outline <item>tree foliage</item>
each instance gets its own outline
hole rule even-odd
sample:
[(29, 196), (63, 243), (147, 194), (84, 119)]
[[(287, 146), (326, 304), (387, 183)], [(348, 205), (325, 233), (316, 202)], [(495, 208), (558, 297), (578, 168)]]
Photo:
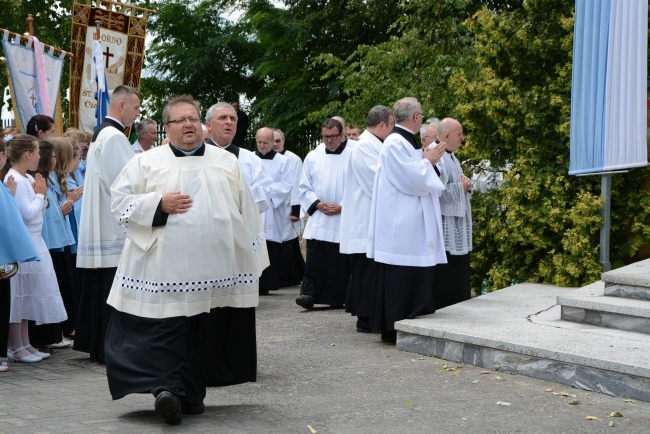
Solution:
[(257, 55), (255, 48), (243, 33), (239, 24), (227, 18), (229, 2), (218, 1), (182, 2), (164, 0), (151, 2), (149, 6), (157, 10), (156, 14), (151, 15), (149, 26), (153, 38), (146, 54), (148, 75), (142, 79), (142, 91), (149, 101), (154, 113), (160, 113), (165, 101), (172, 96), (180, 94), (191, 94), (206, 108), (219, 101), (231, 101), (238, 98), (242, 94), (252, 97), (257, 83), (250, 71), (250, 63)]

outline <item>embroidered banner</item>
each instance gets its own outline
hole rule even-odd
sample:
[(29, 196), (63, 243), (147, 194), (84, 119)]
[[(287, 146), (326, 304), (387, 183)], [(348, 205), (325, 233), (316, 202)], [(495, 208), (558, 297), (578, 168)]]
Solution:
[[(25, 45), (21, 44), (20, 38), (11, 39), (8, 31), (4, 30), (2, 38), (2, 43), (7, 62), (9, 73), (9, 80), (15, 109), (21, 126), (25, 126), (32, 117), (37, 114), (42, 114), (55, 118), (58, 105), (58, 94), (65, 51), (56, 56), (52, 47), (47, 52), (43, 52), (44, 46), (33, 38), (29, 39)], [(37, 68), (37, 58), (35, 48), (40, 50), (39, 62)]]
[(105, 76), (109, 93), (122, 83), (138, 90), (144, 55), (144, 42), (146, 27), (146, 19), (151, 10), (132, 5), (109, 1), (96, 1), (104, 7), (91, 6), (91, 1), (87, 0), (86, 4), (73, 3), (72, 42), (72, 52), (76, 58), (71, 62), (70, 77), (70, 124), (84, 131), (92, 131), (97, 123), (95, 115), (97, 104), (96, 96), (97, 86), (93, 72), (93, 46), (95, 39), (96, 22), (100, 21), (99, 39), (104, 59)]
[(571, 111), (570, 160), (569, 175), (575, 175), (604, 172), (648, 166), (646, 137), (647, 133), (647, 119), (646, 114), (648, 4), (647, 0), (576, 0), (575, 14)]

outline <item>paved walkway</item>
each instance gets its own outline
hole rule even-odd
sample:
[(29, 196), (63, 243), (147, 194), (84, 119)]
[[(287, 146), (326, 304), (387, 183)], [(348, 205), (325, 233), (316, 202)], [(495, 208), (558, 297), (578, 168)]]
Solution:
[[(208, 389), (205, 415), (185, 416), (181, 426), (166, 426), (154, 413), (152, 395), (131, 395), (115, 402), (110, 399), (103, 367), (86, 361), (83, 353), (61, 349), (49, 359), (36, 365), (12, 364), (10, 373), (0, 373), (0, 433), (17, 434), (21, 433), (180, 432), (266, 433), (512, 433), (601, 433), (650, 433), (650, 404), (625, 400), (521, 376), (515, 376), (402, 352), (380, 342), (379, 335), (356, 333), (355, 320), (341, 310), (304, 311), (294, 303), (298, 288), (288, 288), (263, 298), (258, 309), (258, 382), (229, 387)], [(624, 417), (609, 417), (618, 410)], [(586, 420), (593, 415), (600, 420)]]

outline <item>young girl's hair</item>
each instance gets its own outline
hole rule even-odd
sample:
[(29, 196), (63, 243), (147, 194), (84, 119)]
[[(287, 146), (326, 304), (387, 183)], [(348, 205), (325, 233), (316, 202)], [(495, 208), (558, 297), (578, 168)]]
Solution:
[(76, 145), (80, 142), (85, 142), (86, 140), (86, 133), (76, 128), (68, 128), (63, 135), (65, 137), (69, 138), (73, 140), (75, 145)]
[(32, 136), (25, 134), (17, 134), (6, 144), (7, 158), (7, 162), (0, 172), (0, 180), (3, 180), (6, 174), (11, 167), (11, 163), (19, 161), (23, 154), (28, 151), (35, 151), (38, 146), (38, 141)]
[(0, 142), (7, 142), (10, 135), (12, 137), (18, 134), (18, 130), (12, 127), (8, 127), (1, 130), (0, 131)]
[(67, 186), (66, 179), (70, 170), (70, 165), (73, 158), (74, 148), (79, 148), (73, 144), (72, 141), (69, 137), (53, 137), (46, 140), (53, 145), (57, 158), (56, 165), (54, 170), (61, 186), (61, 192), (63, 197), (65, 197), (67, 190)]
[(26, 126), (25, 131), (26, 133), (35, 137), (38, 137), (38, 131), (48, 131), (55, 122), (54, 119), (46, 115), (37, 114), (31, 118)]
[(36, 171), (29, 171), (29, 173), (33, 175), (39, 173), (45, 179), (48, 184), (50, 183), (49, 178), (49, 174), (51, 170), (51, 159), (54, 152), (54, 148), (52, 144), (48, 141), (44, 140), (39, 140), (40, 157), (38, 166)]

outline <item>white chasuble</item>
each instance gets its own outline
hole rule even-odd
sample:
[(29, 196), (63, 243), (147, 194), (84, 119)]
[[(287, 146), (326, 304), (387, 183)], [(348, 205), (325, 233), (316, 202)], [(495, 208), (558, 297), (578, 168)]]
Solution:
[(286, 157), (276, 152), (273, 159), (262, 159), (262, 164), (268, 176), (272, 182), (267, 191), (267, 201), (270, 206), (264, 213), (263, 217), (266, 239), (272, 241), (280, 243), (283, 241), (282, 236), (285, 222), (289, 220), (291, 210), (288, 202), (293, 186), (293, 181), (290, 162)]
[(379, 156), (379, 167), (375, 178), (369, 224), (369, 239), (367, 256), (379, 262), (393, 265), (426, 267), (446, 262), (439, 201), (439, 196), (445, 188), (430, 162), (423, 158), (422, 150), (415, 149), (401, 134), (393, 133), (385, 141)]
[[(212, 146), (205, 146), (205, 155), (199, 156), (176, 157), (168, 146), (162, 146), (138, 155), (127, 165), (111, 188), (113, 213), (126, 232), (127, 240), (107, 303), (120, 311), (141, 317), (158, 318), (195, 315), (217, 307), (255, 307), (258, 303), (258, 283), (260, 274), (269, 264), (262, 224), (257, 207), (234, 155)], [(193, 200), (192, 205), (186, 213), (170, 214), (164, 226), (152, 227), (154, 216), (163, 194), (172, 190), (190, 195)]]
[(445, 248), (451, 255), (463, 255), (472, 250), (472, 226), (470, 192), (465, 192), (461, 180), (463, 173), (460, 163), (453, 152), (446, 152), (437, 165), (440, 172), (440, 178), (446, 188), (440, 197), (440, 201)]
[(359, 137), (355, 147), (352, 151), (346, 178), (341, 217), (340, 252), (348, 254), (361, 253), (366, 254), (368, 239), (368, 225), (375, 174), (377, 170), (379, 153), (383, 145), (380, 139), (366, 129)]
[(77, 264), (78, 268), (112, 268), (117, 267), (125, 241), (125, 235), (111, 213), (110, 187), (121, 171), (133, 157), (134, 153), (129, 142), (122, 132), (114, 127), (110, 126), (102, 129), (94, 142), (90, 145), (87, 156), (87, 163), (85, 175), (84, 196), (82, 203), (78, 241)]
[[(347, 147), (339, 154), (328, 154), (324, 145), (319, 146), (308, 154), (303, 165), (303, 172), (299, 186), (300, 192), (300, 205), (305, 214), (316, 200), (332, 204), (341, 204), (344, 189), (346, 174), (351, 153)], [(340, 215), (326, 215), (316, 209), (313, 214), (309, 216), (303, 235), (303, 239), (313, 239), (335, 243), (339, 243), (340, 227)]]

